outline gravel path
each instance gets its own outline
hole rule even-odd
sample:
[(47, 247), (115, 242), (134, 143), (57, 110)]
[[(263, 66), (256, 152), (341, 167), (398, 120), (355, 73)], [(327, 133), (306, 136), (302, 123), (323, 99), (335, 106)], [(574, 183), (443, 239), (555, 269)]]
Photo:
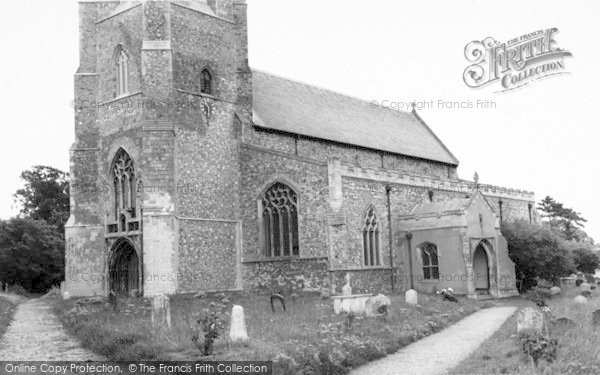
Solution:
[(6, 332), (0, 341), (0, 360), (7, 360), (20, 361), (31, 360), (42, 361), (51, 360), (80, 361), (91, 360), (98, 361), (104, 358), (82, 348), (79, 342), (66, 333), (61, 323), (53, 312), (47, 302), (39, 299), (24, 301), (18, 305), (13, 319)]
[(399, 375), (439, 375), (444, 374), (465, 359), (499, 328), (504, 323), (506, 319), (516, 311), (517, 307), (497, 307), (481, 310), (471, 315), (442, 331), (422, 339), (402, 349), (396, 353), (361, 367), (351, 372), (351, 375)]

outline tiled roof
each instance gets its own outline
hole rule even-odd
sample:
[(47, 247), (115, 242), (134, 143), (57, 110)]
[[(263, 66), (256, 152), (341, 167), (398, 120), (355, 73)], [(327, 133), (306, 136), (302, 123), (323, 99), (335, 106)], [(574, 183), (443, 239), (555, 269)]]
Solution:
[(440, 162), (457, 166), (458, 161), (415, 112), (402, 112), (380, 107), (372, 108), (369, 102), (317, 87), (276, 76), (257, 70), (253, 70), (253, 119), (256, 126), (321, 139)]
[(413, 215), (441, 214), (445, 212), (460, 211), (466, 209), (469, 204), (471, 200), (470, 198), (465, 198), (463, 199), (457, 199), (445, 201), (435, 202), (431, 202), (423, 203), (416, 205), (413, 209), (410, 214)]

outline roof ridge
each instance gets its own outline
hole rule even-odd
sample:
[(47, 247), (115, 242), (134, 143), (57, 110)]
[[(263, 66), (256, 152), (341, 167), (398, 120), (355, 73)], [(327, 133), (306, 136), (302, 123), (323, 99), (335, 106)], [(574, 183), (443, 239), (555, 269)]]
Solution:
[[(369, 105), (372, 103), (372, 100), (367, 99), (352, 95), (344, 93), (315, 84), (287, 77), (277, 74), (265, 71), (261, 69), (250, 67), (251, 71), (256, 71), (268, 75), (291, 82), (299, 84), (320, 90), (326, 91), (335, 94), (348, 98), (354, 99), (362, 102)], [(381, 107), (378, 102), (378, 106), (372, 109), (381, 109), (393, 111), (395, 113), (399, 113), (409, 115), (412, 113), (408, 111), (403, 111), (386, 107)]]

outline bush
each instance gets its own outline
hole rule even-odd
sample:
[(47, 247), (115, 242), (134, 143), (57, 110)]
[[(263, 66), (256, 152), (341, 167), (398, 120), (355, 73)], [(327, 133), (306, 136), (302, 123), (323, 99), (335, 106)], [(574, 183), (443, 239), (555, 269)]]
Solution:
[(571, 260), (566, 241), (549, 228), (519, 220), (519, 221), (504, 223), (502, 227), (502, 231), (508, 243), (509, 256), (515, 262), (517, 277), (520, 282), (520, 292), (526, 291), (537, 284), (536, 278), (547, 279), (557, 286), (560, 281), (560, 277), (566, 276), (574, 272), (575, 268)]
[(55, 227), (41, 220), (15, 218), (7, 221), (0, 221), (0, 279), (10, 286), (20, 285), (29, 292), (38, 293), (45, 293), (54, 285), (59, 285), (64, 278), (64, 240)]
[(573, 251), (573, 259), (576, 269), (587, 274), (593, 274), (600, 264), (600, 260), (596, 254), (590, 250), (586, 248), (578, 248)]
[(532, 358), (535, 366), (537, 366), (541, 358), (550, 364), (556, 359), (557, 355), (558, 341), (547, 336), (539, 334), (536, 335), (524, 335), (520, 338), (521, 342), (521, 347), (524, 353)]

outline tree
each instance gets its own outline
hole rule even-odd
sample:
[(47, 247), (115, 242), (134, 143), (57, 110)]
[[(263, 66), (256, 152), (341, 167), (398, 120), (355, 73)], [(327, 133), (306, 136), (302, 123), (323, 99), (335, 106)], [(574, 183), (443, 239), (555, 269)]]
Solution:
[(69, 174), (54, 168), (46, 166), (36, 166), (21, 173), (21, 178), (25, 183), (24, 188), (18, 190), (14, 195), (15, 199), (21, 206), (21, 214), (26, 217), (36, 220), (44, 220), (48, 223), (57, 227), (59, 232), (62, 234), (64, 230), (64, 226), (69, 216)]
[(6, 221), (0, 221), (0, 281), (12, 285), (18, 284), (31, 292), (45, 292), (53, 285), (59, 284), (64, 278), (64, 241), (61, 234), (57, 232), (56, 227), (42, 220), (34, 220), (27, 218), (14, 218)]
[(527, 290), (532, 286), (536, 285), (536, 278), (542, 278), (558, 284), (560, 277), (570, 275), (575, 269), (568, 250), (566, 241), (550, 228), (531, 223), (523, 220), (513, 222), (503, 223), (502, 232), (507, 241), (510, 258), (515, 262), (517, 277), (521, 281), (521, 291)]
[(584, 241), (589, 237), (581, 230), (587, 220), (581, 216), (582, 215), (571, 208), (565, 208), (563, 204), (558, 202), (549, 196), (547, 196), (538, 203), (538, 208), (542, 213), (542, 217), (546, 218), (551, 227), (555, 228), (560, 231), (563, 237), (568, 240)]
[(573, 251), (573, 259), (576, 267), (579, 271), (590, 274), (594, 274), (600, 263), (600, 258), (593, 252), (589, 249), (585, 248), (578, 248)]

